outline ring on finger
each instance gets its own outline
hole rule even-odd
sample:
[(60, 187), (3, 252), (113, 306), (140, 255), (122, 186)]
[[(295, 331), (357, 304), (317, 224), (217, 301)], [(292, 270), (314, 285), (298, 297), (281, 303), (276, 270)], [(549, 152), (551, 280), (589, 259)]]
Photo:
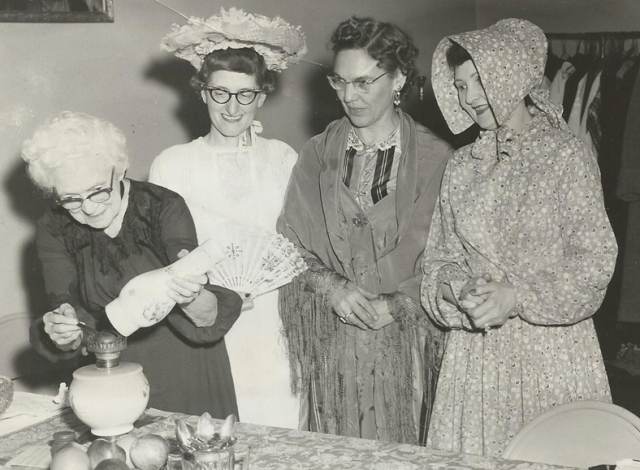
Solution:
[(353, 310), (346, 315), (342, 316), (339, 316), (339, 321), (340, 321), (344, 324), (348, 324), (348, 318), (353, 314)]

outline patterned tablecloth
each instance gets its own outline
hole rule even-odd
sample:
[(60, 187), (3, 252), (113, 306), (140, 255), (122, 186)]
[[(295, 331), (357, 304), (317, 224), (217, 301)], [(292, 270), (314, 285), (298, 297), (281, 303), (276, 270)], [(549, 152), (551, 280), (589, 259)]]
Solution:
[[(422, 447), (298, 431), (239, 423), (236, 429), (237, 438), (236, 453), (243, 453), (251, 446), (251, 470), (274, 470), (311, 469), (334, 470), (345, 469), (390, 470), (400, 469), (404, 470), (421, 469), (446, 470), (470, 469), (487, 470), (569, 470), (561, 467), (469, 455), (429, 451)], [(26, 446), (48, 444), (54, 432), (65, 429), (73, 429), (79, 437), (79, 442), (86, 443), (92, 439), (90, 432), (70, 411), (59, 416), (0, 438), (0, 470), (8, 469), (5, 464)], [(156, 433), (174, 441), (174, 419), (183, 415), (162, 416), (152, 412), (145, 414), (136, 424), (135, 434)], [(190, 417), (189, 421), (195, 424), (198, 418)]]

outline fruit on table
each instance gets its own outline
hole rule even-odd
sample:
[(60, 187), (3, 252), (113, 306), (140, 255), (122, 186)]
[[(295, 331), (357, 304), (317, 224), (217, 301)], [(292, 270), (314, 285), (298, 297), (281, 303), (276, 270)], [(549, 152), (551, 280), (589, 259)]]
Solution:
[(61, 447), (55, 454), (52, 459), (50, 470), (91, 470), (92, 468), (89, 456), (83, 447), (75, 442), (71, 442)]
[(12, 380), (5, 376), (0, 375), (0, 414), (2, 413), (11, 405), (14, 393), (14, 386)]
[(126, 454), (126, 462), (129, 467), (134, 469), (134, 466), (130, 458), (130, 449), (133, 443), (137, 440), (137, 436), (130, 434), (126, 434), (116, 439), (116, 444), (124, 450)]
[(128, 465), (124, 461), (117, 459), (107, 459), (100, 462), (93, 470), (129, 470)]
[(126, 453), (123, 448), (122, 448), (114, 442), (99, 438), (92, 442), (87, 451), (88, 456), (89, 456), (92, 468), (94, 468), (104, 460), (111, 459), (119, 460), (126, 463)]
[(147, 434), (139, 437), (131, 446), (129, 454), (132, 462), (135, 467), (140, 470), (160, 470), (165, 464), (168, 458), (169, 452), (169, 444), (163, 437), (152, 434)]

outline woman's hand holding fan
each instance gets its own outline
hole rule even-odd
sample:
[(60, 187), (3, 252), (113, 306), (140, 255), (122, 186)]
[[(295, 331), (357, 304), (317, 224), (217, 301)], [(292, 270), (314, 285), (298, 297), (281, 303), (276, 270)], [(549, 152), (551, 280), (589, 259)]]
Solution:
[(238, 292), (243, 298), (246, 305), (245, 310), (251, 307), (253, 299), (260, 295), (278, 288), (290, 282), (298, 275), (307, 269), (306, 263), (294, 245), (285, 237), (279, 234), (271, 233), (261, 228), (231, 223), (225, 221), (217, 225), (215, 232), (211, 234), (210, 240), (215, 241), (226, 255), (226, 259), (215, 265), (212, 270), (207, 273), (210, 283), (222, 286)]

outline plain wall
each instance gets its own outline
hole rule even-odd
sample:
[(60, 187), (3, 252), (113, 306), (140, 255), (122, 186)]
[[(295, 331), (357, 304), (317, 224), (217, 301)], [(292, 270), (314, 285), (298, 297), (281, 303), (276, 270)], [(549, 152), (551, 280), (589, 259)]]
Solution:
[[(183, 18), (152, 0), (115, 0), (115, 22), (110, 24), (65, 24), (1, 23), (0, 28), (0, 170), (0, 254), (4, 262), (0, 282), (3, 303), (0, 316), (26, 312), (41, 316), (47, 309), (33, 238), (35, 221), (46, 206), (26, 177), (20, 154), (22, 143), (43, 120), (64, 110), (83, 111), (111, 121), (124, 131), (128, 139), (132, 163), (129, 176), (136, 179), (146, 179), (151, 162), (158, 153), (172, 145), (186, 142), (209, 131), (206, 109), (186, 84), (194, 71), (188, 63), (160, 50), (161, 40), (174, 23), (185, 24)], [(329, 66), (332, 58), (326, 48), (328, 36), (338, 22), (354, 14), (372, 16), (396, 23), (412, 32), (420, 51), (420, 73), (429, 74), (431, 56), (437, 42), (443, 35), (475, 28), (475, 10), (473, 0), (327, 0), (320, 2), (309, 0), (162, 0), (168, 5), (190, 16), (207, 17), (232, 6), (269, 16), (280, 15), (293, 25), (301, 25), (306, 35), (309, 51), (307, 60)], [(329, 121), (341, 115), (340, 108), (325, 78), (327, 68), (305, 62), (292, 67), (280, 75), (278, 92), (270, 96), (258, 116), (265, 126), (264, 136), (284, 140), (298, 150), (310, 136), (322, 131)], [(440, 114), (434, 107), (425, 112), (414, 96), (413, 103), (407, 104), (432, 120)], [(432, 100), (429, 89), (426, 99)]]
[(640, 31), (640, 1), (636, 0), (476, 0), (477, 27), (482, 28), (488, 26), (503, 18), (520, 18), (529, 20), (540, 27), (546, 32), (567, 33), (615, 31)]

